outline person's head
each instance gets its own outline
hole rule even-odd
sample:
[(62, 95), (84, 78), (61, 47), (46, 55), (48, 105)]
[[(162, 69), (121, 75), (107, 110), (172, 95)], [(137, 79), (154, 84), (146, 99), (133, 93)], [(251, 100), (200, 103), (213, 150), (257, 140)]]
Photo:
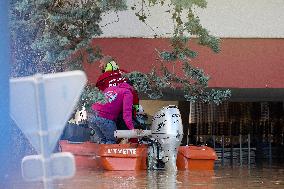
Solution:
[(103, 73), (109, 71), (114, 71), (119, 69), (119, 67), (115, 61), (111, 56), (106, 56), (102, 58), (100, 62), (102, 63), (99, 66)]

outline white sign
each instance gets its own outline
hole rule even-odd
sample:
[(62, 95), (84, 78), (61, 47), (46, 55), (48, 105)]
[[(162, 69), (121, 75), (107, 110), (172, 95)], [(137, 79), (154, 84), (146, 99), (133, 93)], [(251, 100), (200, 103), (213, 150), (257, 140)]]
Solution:
[[(74, 156), (71, 153), (67, 152), (61, 152), (63, 153), (58, 153), (52, 154), (49, 160), (44, 159), (42, 155), (33, 155), (24, 157), (22, 161), (22, 174), (24, 179), (28, 181), (39, 181), (44, 179), (45, 178), (68, 178), (73, 177), (76, 171)], [(44, 177), (44, 166), (43, 166), (48, 160), (49, 162), (50, 166), (48, 166), (50, 175), (45, 175)]]
[[(42, 144), (48, 147), (48, 152), (51, 153), (55, 147), (56, 143), (60, 136), (63, 130), (67, 120), (68, 120), (81, 94), (86, 82), (86, 76), (84, 72), (80, 71), (71, 71), (73, 72), (54, 73), (56, 74), (37, 75), (29, 77), (10, 79), (10, 111), (11, 116), (17, 125), (23, 132), (38, 152), (41, 153), (41, 144), (40, 136), (44, 135), (48, 135), (48, 144)], [(45, 125), (46, 129), (41, 128)]]

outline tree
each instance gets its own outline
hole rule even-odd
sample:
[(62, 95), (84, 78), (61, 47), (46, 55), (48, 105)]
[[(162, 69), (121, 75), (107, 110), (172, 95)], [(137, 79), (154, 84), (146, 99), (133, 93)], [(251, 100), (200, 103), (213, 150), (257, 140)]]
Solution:
[[(24, 62), (23, 57), (29, 50), (33, 64), (39, 66), (30, 72), (42, 71), (40, 72), (50, 72), (63, 71), (73, 69), (83, 69), (82, 64), (83, 53), (87, 54), (89, 64), (101, 58), (101, 53), (99, 48), (90, 45), (90, 40), (100, 35), (102, 32), (99, 24), (101, 20), (102, 14), (112, 10), (117, 11), (121, 11), (126, 9), (128, 4), (123, 0), (29, 0), (12, 0), (11, 11), (13, 38), (13, 46), (15, 54), (15, 69)], [(148, 94), (150, 98), (156, 99), (161, 97), (165, 88), (178, 88), (183, 89), (186, 100), (192, 101), (201, 100), (207, 102), (214, 101), (212, 102), (219, 103), (230, 96), (230, 90), (221, 91), (219, 90), (207, 90), (209, 77), (205, 75), (202, 69), (198, 69), (192, 66), (191, 62), (198, 54), (189, 48), (190, 36), (196, 37), (199, 44), (210, 48), (216, 53), (220, 51), (220, 39), (210, 35), (208, 31), (200, 25), (200, 21), (193, 11), (194, 7), (206, 8), (207, 3), (206, 0), (139, 0), (130, 8), (136, 11), (135, 15), (146, 24), (148, 15), (144, 11), (145, 5), (150, 6), (166, 6), (170, 7), (169, 13), (174, 21), (174, 32), (170, 42), (172, 50), (168, 52), (156, 49), (161, 61), (149, 74), (134, 72), (124, 75), (133, 81), (135, 87), (139, 92), (143, 92)], [(91, 102), (104, 99), (97, 89), (91, 86), (87, 86), (86, 90), (82, 97), (84, 101)], [(180, 77), (170, 70), (167, 65), (171, 64), (175, 66), (177, 61), (181, 61), (183, 66), (178, 68), (183, 70), (184, 76)], [(187, 18), (182, 18), (185, 13)], [(76, 52), (76, 57), (72, 55)]]
[[(71, 69), (82, 69), (80, 64), (82, 57), (81, 49), (83, 48), (87, 51), (91, 63), (94, 58), (100, 58), (99, 50), (89, 45), (90, 40), (95, 37), (99, 36), (102, 32), (99, 26), (102, 13), (111, 10), (116, 10), (116, 11), (125, 9), (125, 6), (122, 1), (107, 1), (85, 0), (80, 1), (74, 0), (12, 0), (11, 3), (12, 33), (12, 42), (14, 49), (15, 56), (15, 61), (17, 65), (25, 60), (26, 54), (32, 55), (32, 62), (35, 64), (39, 64), (39, 62), (43, 62), (48, 65), (49, 70), (39, 70), (42, 72), (50, 72), (63, 71), (67, 69), (65, 63), (71, 59), (66, 59), (69, 57), (76, 51), (78, 51), (79, 56), (72, 60)], [(36, 67), (34, 71), (36, 71), (41, 67)]]

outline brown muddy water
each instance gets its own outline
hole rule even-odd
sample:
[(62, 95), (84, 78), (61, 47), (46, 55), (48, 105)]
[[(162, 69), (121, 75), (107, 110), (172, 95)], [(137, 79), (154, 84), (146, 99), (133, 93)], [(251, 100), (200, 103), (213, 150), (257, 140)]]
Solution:
[[(253, 188), (278, 189), (284, 189), (284, 165), (278, 166), (250, 167), (252, 168), (244, 167), (239, 167), (235, 168), (227, 167), (218, 167), (213, 171), (179, 171), (175, 173), (163, 171), (103, 171), (81, 170), (77, 170), (76, 176), (71, 179), (61, 180), (54, 183), (56, 189), (141, 189), (145, 188), (154, 189), (177, 189), (181, 188), (202, 189), (218, 189), (222, 188), (227, 189), (227, 188), (236, 189)], [(27, 183), (20, 180), (22, 179), (15, 179), (12, 185), (12, 188), (17, 189), (36, 189), (43, 188), (42, 183)]]

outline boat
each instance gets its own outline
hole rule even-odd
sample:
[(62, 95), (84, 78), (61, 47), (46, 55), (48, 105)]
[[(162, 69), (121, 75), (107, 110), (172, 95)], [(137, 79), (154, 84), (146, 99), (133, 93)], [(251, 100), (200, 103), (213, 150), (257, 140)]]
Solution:
[(155, 170), (159, 169), (170, 170), (214, 170), (214, 163), (217, 158), (215, 151), (211, 148), (206, 146), (180, 146), (183, 135), (183, 128), (180, 113), (177, 107), (172, 105), (163, 108), (154, 115), (152, 121), (151, 130), (143, 130), (137, 133), (135, 130), (116, 130), (113, 135), (118, 138), (138, 138), (139, 143), (117, 144), (100, 144), (88, 141), (82, 142), (70, 142), (66, 140), (62, 140), (59, 142), (60, 148), (62, 152), (70, 152), (74, 154), (77, 167), (92, 168), (92, 169), (113, 171), (116, 170), (142, 170), (151, 169)]
[[(61, 140), (59, 143), (62, 152), (71, 152), (75, 156), (75, 160), (77, 168), (86, 168), (94, 170), (120, 171), (127, 170), (137, 171), (140, 170), (147, 170), (147, 160), (148, 146), (145, 144), (100, 144), (89, 142), (89, 141), (80, 143), (76, 142), (76, 143), (65, 140)], [(178, 149), (176, 164), (178, 170), (214, 170), (214, 165), (216, 159), (217, 161), (217, 156), (215, 152), (212, 148), (205, 146), (180, 146)]]

